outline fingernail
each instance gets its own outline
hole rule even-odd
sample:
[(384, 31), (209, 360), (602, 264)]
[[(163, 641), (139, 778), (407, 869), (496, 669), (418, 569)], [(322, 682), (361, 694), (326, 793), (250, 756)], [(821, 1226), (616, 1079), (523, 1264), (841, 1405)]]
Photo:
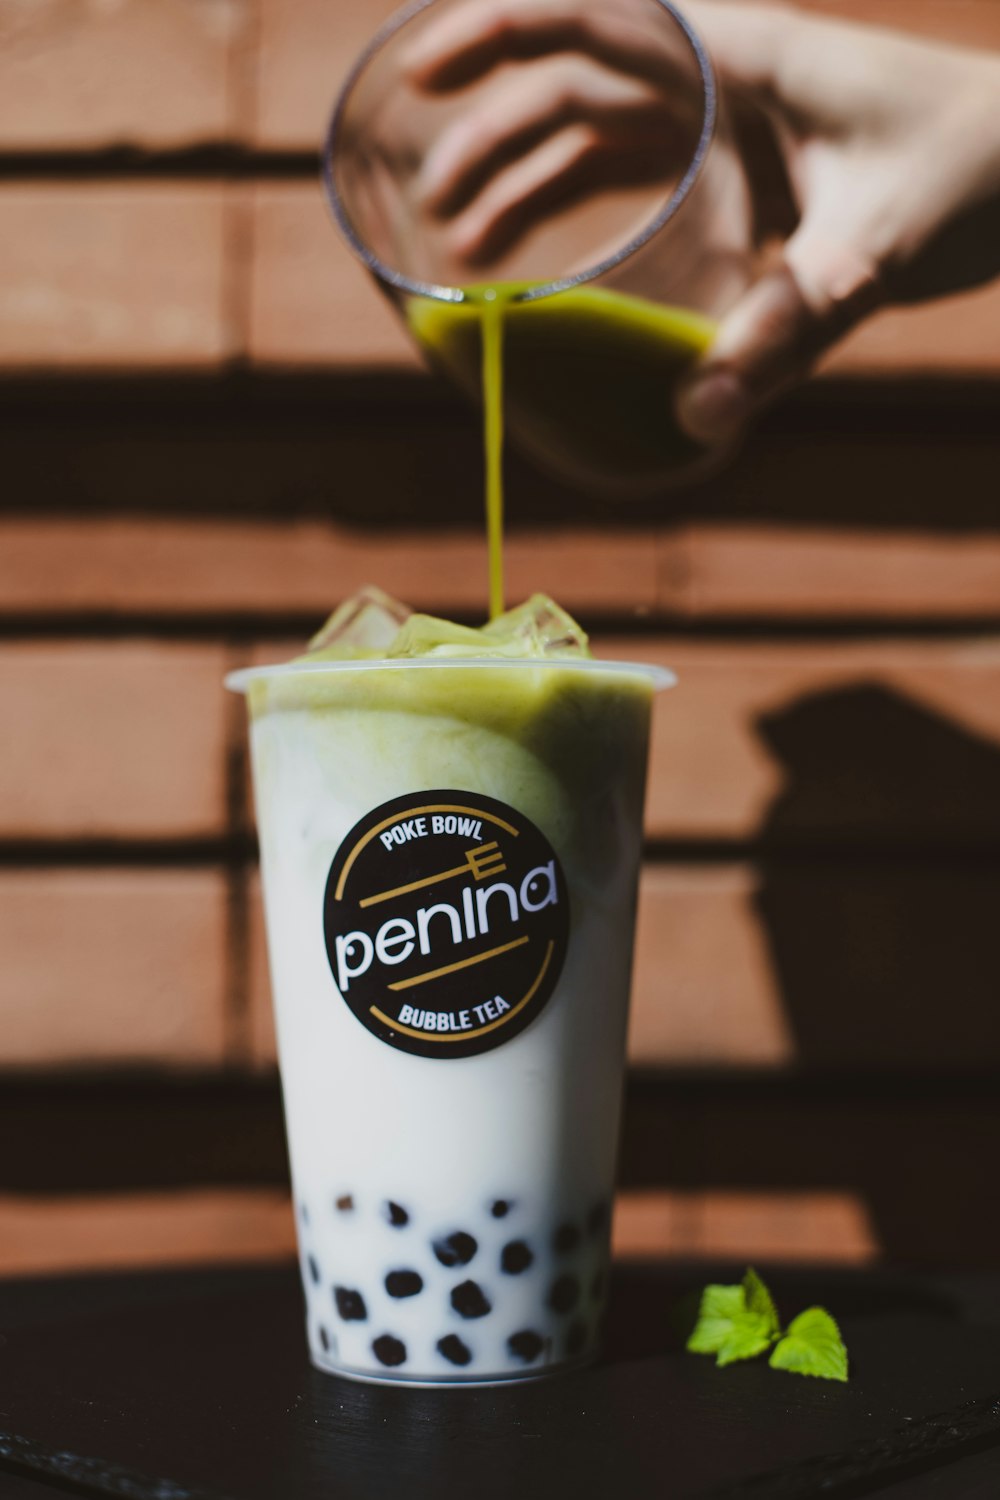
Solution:
[(696, 378), (679, 393), (677, 400), (677, 416), (681, 425), (693, 439), (706, 445), (720, 445), (735, 437), (748, 418), (750, 405), (746, 390), (739, 378), (730, 372), (718, 371)]

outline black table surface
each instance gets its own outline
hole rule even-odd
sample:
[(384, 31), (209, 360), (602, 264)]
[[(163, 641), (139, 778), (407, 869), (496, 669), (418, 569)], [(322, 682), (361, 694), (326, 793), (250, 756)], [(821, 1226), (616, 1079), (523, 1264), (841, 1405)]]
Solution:
[(1000, 1276), (921, 1276), (882, 1272), (773, 1270), (768, 1277), (785, 1317), (819, 1301), (839, 1317), (851, 1353), (853, 1378), (845, 1385), (789, 1375), (757, 1362), (717, 1370), (712, 1360), (683, 1353), (683, 1336), (700, 1288), (708, 1279), (739, 1279), (735, 1266), (619, 1266), (614, 1278), (605, 1358), (586, 1370), (534, 1382), (475, 1390), (409, 1390), (351, 1383), (314, 1371), (307, 1361), (297, 1274), (288, 1266), (0, 1282), (0, 1497), (33, 1500), (62, 1493), (150, 1500), (438, 1500), (467, 1495), (482, 1500), (560, 1500), (565, 1497), (744, 1497), (748, 1500), (884, 1495), (889, 1500), (996, 1500), (1000, 1493)]

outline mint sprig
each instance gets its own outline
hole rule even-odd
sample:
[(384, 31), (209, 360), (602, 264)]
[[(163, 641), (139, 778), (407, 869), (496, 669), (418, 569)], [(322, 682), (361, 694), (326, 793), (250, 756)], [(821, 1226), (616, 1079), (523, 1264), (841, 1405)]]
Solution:
[(703, 1291), (697, 1324), (687, 1343), (689, 1352), (716, 1354), (719, 1367), (766, 1352), (780, 1334), (780, 1327), (772, 1299), (760, 1278), (750, 1268), (741, 1284), (733, 1286), (710, 1284)]
[(771, 1367), (810, 1376), (847, 1382), (848, 1376), (848, 1364), (847, 1353), (837, 1323), (825, 1309), (817, 1306), (806, 1310), (793, 1320), (784, 1336), (775, 1346), (769, 1361)]
[(756, 1357), (773, 1348), (769, 1363), (774, 1368), (825, 1379), (848, 1380), (847, 1352), (835, 1320), (821, 1307), (809, 1308), (797, 1316), (783, 1334), (773, 1299), (763, 1280), (750, 1267), (739, 1285), (710, 1284), (703, 1290), (697, 1323), (686, 1344), (689, 1353), (715, 1354), (718, 1367)]

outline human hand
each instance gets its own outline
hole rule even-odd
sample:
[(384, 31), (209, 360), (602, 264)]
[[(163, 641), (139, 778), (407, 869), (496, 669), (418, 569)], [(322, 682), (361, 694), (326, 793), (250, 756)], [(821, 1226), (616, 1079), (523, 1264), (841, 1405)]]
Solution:
[[(723, 321), (711, 350), (679, 393), (677, 415), (690, 434), (710, 446), (731, 441), (760, 405), (798, 378), (859, 319), (881, 304), (932, 297), (988, 280), (1000, 270), (1000, 59), (747, 0), (692, 0), (684, 7), (709, 47), (733, 114), (745, 129), (745, 159), (760, 240), (782, 239), (780, 254)], [(424, 164), (422, 188), (429, 210), (450, 221), (454, 246), (471, 262), (487, 259), (535, 225), (553, 202), (620, 171), (651, 178), (671, 150), (679, 156), (690, 146), (691, 112), (677, 108), (677, 64), (651, 34), (624, 27), (613, 6), (577, 0), (469, 0), (426, 27), (409, 58), (410, 77), (422, 89), (447, 92), (496, 71), (479, 124), (462, 120)]]
[(427, 152), (411, 191), (420, 213), (444, 225), (448, 258), (472, 272), (504, 255), (556, 210), (574, 199), (613, 187), (666, 184), (678, 180), (693, 156), (702, 125), (702, 83), (682, 32), (664, 26), (655, 6), (625, 8), (567, 0), (472, 0), (430, 17), (404, 59), (404, 74), (419, 91), (438, 96), (456, 94), (474, 83), (480, 86)]
[(765, 188), (754, 170), (761, 165), (760, 136), (745, 156), (763, 236), (786, 230), (777, 263), (753, 285), (723, 321), (712, 348), (678, 398), (678, 417), (691, 434), (707, 444), (727, 443), (758, 407), (801, 376), (856, 323), (881, 304), (929, 299), (986, 281), (1000, 273), (1000, 58), (808, 15), (788, 8), (721, 0), (694, 0), (689, 8), (737, 113), (747, 110), (766, 130), (784, 177), (784, 193)]

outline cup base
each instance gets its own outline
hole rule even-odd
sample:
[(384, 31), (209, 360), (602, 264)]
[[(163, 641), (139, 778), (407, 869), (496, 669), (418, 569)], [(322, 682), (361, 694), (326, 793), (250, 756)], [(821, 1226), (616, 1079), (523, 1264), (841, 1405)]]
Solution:
[(486, 1388), (526, 1382), (536, 1382), (581, 1370), (596, 1362), (599, 1351), (595, 1349), (575, 1358), (563, 1361), (535, 1370), (516, 1371), (488, 1376), (457, 1377), (448, 1375), (440, 1377), (419, 1378), (403, 1375), (374, 1373), (324, 1361), (310, 1350), (311, 1365), (323, 1374), (332, 1375), (360, 1383), (382, 1386), (403, 1386), (418, 1389), (431, 1389)]

